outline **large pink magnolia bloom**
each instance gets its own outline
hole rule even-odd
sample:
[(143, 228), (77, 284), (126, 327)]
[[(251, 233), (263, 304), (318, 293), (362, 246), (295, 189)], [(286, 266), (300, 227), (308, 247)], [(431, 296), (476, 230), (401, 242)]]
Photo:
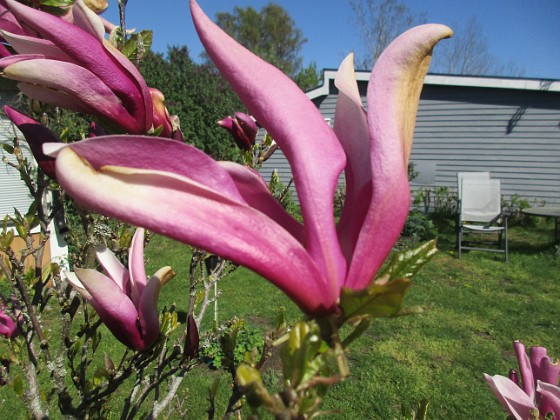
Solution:
[[(103, 21), (80, 0), (76, 1), (72, 10), (73, 24), (55, 16), (26, 6), (14, 0), (5, 0), (7, 13), (0, 20), (0, 35), (18, 53), (12, 55), (4, 48), (0, 53), (4, 58), (0, 59), (0, 65), (4, 77), (18, 81), (20, 90), (31, 98), (57, 106), (97, 117), (112, 132), (135, 134), (144, 134), (161, 127), (163, 137), (181, 137), (162, 104), (163, 96), (155, 90), (151, 92), (136, 67), (104, 38), (105, 30)], [(157, 97), (155, 107), (153, 98), (155, 93)]]
[(520, 378), (517, 372), (512, 370), (509, 377), (498, 375), (491, 376), (484, 374), (485, 379), (505, 409), (517, 420), (523, 420), (544, 417), (549, 413), (553, 413), (555, 419), (560, 419), (560, 390), (558, 383), (560, 376), (560, 365), (559, 361), (553, 362), (547, 354), (547, 349), (543, 347), (530, 347), (530, 358), (527, 356), (524, 345), (517, 340), (513, 344), (518, 361)]
[[(101, 137), (49, 152), (57, 156), (56, 171), (59, 182), (77, 201), (96, 210), (207, 250), (252, 269), (279, 287), (310, 315), (335, 313), (342, 288), (361, 289), (369, 285), (400, 233), (408, 212), (410, 195), (407, 177), (407, 166), (419, 97), (434, 45), (441, 39), (451, 35), (451, 29), (441, 25), (427, 25), (415, 28), (399, 37), (378, 60), (369, 85), (367, 115), (362, 107), (350, 57), (341, 67), (336, 81), (340, 91), (334, 131), (326, 122), (316, 107), (288, 77), (238, 44), (205, 16), (195, 1), (191, 1), (193, 20), (207, 52), (251, 113), (278, 143), (291, 165), (303, 217), (302, 225), (286, 213), (271, 195), (263, 179), (248, 168), (232, 163), (217, 162), (191, 146), (164, 140), (153, 141), (140, 137)], [(342, 219), (337, 230), (333, 212), (333, 198), (340, 172), (345, 169), (348, 193)]]
[(119, 341), (129, 347), (142, 351), (149, 349), (159, 337), (159, 315), (157, 303), (161, 287), (174, 275), (170, 267), (163, 267), (147, 280), (144, 264), (144, 229), (138, 229), (134, 235), (129, 253), (129, 269), (125, 268), (111, 251), (107, 249), (97, 252), (97, 258), (107, 275), (91, 269), (80, 269), (76, 268), (74, 272), (67, 273), (69, 282), (94, 308), (100, 318)]

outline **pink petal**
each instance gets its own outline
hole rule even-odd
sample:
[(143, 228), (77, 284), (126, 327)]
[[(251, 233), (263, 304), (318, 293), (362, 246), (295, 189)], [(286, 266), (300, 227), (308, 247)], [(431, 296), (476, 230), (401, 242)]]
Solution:
[(30, 147), (33, 155), (39, 165), (49, 177), (55, 179), (55, 163), (54, 159), (44, 154), (42, 148), (43, 144), (50, 142), (58, 143), (60, 140), (48, 129), (40, 123), (8, 106), (4, 106), (3, 110), (8, 117), (18, 128), (21, 131)]
[(526, 394), (533, 400), (535, 396), (535, 391), (536, 379), (534, 378), (533, 371), (531, 367), (531, 364), (527, 355), (523, 344), (517, 340), (513, 344), (514, 350), (516, 354), (519, 366), (522, 383), (522, 387)]
[(207, 52), (222, 74), (241, 98), (251, 115), (264, 126), (283, 151), (291, 165), (303, 215), (307, 249), (323, 274), (329, 281), (333, 290), (338, 293), (340, 280), (346, 274), (346, 264), (339, 245), (335, 227), (333, 211), (333, 200), (338, 178), (345, 164), (343, 151), (336, 137), (317, 108), (291, 80), (276, 68), (248, 51), (225, 33), (206, 16), (195, 1), (190, 0), (191, 11), (197, 32)]
[(3, 69), (13, 64), (18, 63), (24, 61), (39, 59), (44, 59), (47, 57), (43, 54), (16, 54), (14, 55), (10, 55), (3, 57), (0, 61), (0, 68)]
[(12, 34), (6, 31), (2, 31), (2, 37), (20, 54), (38, 54), (50, 59), (54, 59), (72, 62), (71, 58), (59, 48), (50, 41), (25, 35)]
[(87, 290), (85, 287), (78, 278), (74, 272), (64, 272), (66, 278), (73, 288), (82, 295), (82, 297), (88, 301), (88, 302), (92, 300), (93, 299), (91, 295)]
[(451, 36), (452, 32), (448, 27), (441, 25), (424, 25), (409, 30), (395, 40), (379, 58), (372, 72), (368, 87), (368, 121), (371, 152), (372, 186), (372, 199), (358, 239), (347, 279), (346, 286), (355, 289), (362, 289), (370, 283), (400, 234), (408, 213), (410, 201), (407, 165), (413, 138), (415, 118), (424, 78), (430, 62), (432, 49), (440, 39)]
[(304, 239), (303, 234), (303, 229), (300, 223), (287, 213), (275, 198), (271, 194), (266, 183), (262, 178), (259, 173), (241, 165), (231, 162), (220, 162), (220, 164), (229, 174), (235, 183), (245, 202), (250, 206), (264, 213), (289, 232), (295, 238), (302, 243)]
[[(538, 380), (541, 384), (546, 383), (553, 385), (558, 385), (560, 370), (560, 364), (557, 360), (554, 364), (549, 357), (546, 348), (535, 346), (536, 347), (531, 347), (530, 354), (531, 367), (534, 379), (534, 386), (536, 386)], [(552, 410), (552, 406), (555, 402), (550, 400), (548, 397), (543, 397), (540, 402), (540, 411), (543, 416), (548, 412)]]
[(560, 373), (560, 362), (553, 363), (547, 353), (547, 349), (543, 347), (534, 346), (536, 347), (531, 347), (530, 354), (531, 366), (534, 378), (534, 384), (538, 380), (555, 385), (558, 384)]
[[(11, 79), (37, 85), (64, 92), (71, 96), (80, 107), (92, 109), (92, 114), (103, 116), (109, 120), (114, 121), (128, 131), (134, 130), (135, 122), (123, 106), (119, 98), (98, 78), (88, 70), (75, 64), (47, 59), (37, 59), (33, 60), (21, 61), (8, 66), (4, 70), (4, 76)], [(53, 101), (46, 101), (57, 106)], [(64, 77), (59, 76), (64, 73)]]
[(0, 3), (0, 30), (4, 30), (13, 33), (23, 35), (27, 34), (13, 14), (6, 8)]
[(100, 40), (104, 38), (105, 31), (104, 24), (100, 17), (88, 7), (81, 1), (77, 1), (72, 8), (72, 12), (74, 24), (92, 35)]
[(337, 73), (335, 84), (339, 91), (335, 114), (334, 130), (342, 145), (347, 155), (347, 162), (345, 170), (346, 190), (346, 196), (343, 210), (338, 227), (339, 239), (344, 253), (349, 263), (351, 262), (352, 254), (371, 200), (372, 189), (371, 178), (370, 147), (367, 118), (362, 103), (355, 76), (352, 53), (341, 64)]
[[(103, 45), (107, 53), (120, 65), (120, 69), (123, 77), (131, 81), (135, 86), (139, 93), (140, 97), (135, 99), (138, 102), (129, 102), (130, 111), (143, 126), (140, 127), (141, 131), (138, 133), (145, 134), (153, 127), (153, 118), (154, 110), (149, 89), (144, 79), (136, 67), (119, 51), (111, 44), (107, 40), (103, 40)], [(127, 98), (123, 98), (123, 101), (127, 102)]]
[(16, 324), (12, 318), (1, 310), (0, 311), (0, 335), (10, 339), (16, 337), (19, 332)]
[(537, 386), (536, 391), (543, 396), (546, 402), (543, 407), (542, 401), (541, 404), (541, 414), (544, 416), (550, 412), (553, 412), (556, 419), (560, 418), (560, 387), (541, 381), (537, 381)]
[(97, 250), (96, 255), (97, 259), (106, 273), (117, 285), (124, 294), (129, 295), (130, 291), (129, 281), (130, 276), (128, 271), (109, 248), (104, 247)]
[(140, 327), (145, 349), (149, 348), (159, 336), (159, 313), (157, 304), (161, 287), (164, 284), (173, 276), (173, 272), (170, 267), (164, 267), (157, 271), (150, 279), (147, 283), (141, 295), (138, 308)]
[(532, 418), (532, 413), (538, 409), (533, 405), (533, 400), (518, 386), (506, 377), (498, 375), (490, 376), (484, 373), (484, 376), (488, 384), (497, 397), (504, 408), (517, 420), (526, 420)]
[(130, 113), (135, 116), (137, 126), (130, 133), (143, 133), (146, 119), (145, 109), (146, 111), (145, 96), (139, 91), (135, 80), (131, 80), (128, 74), (123, 74), (123, 69), (114, 58), (114, 54), (108, 52), (103, 43), (89, 33), (57, 17), (23, 5), (14, 0), (6, 0), (9, 9), (19, 20), (58, 46), (76, 62), (93, 73), (109, 87), (125, 104)]
[[(255, 270), (278, 286), (308, 313), (322, 313), (334, 310), (338, 296), (321, 275), (301, 244), (282, 228), (262, 213), (222, 192), (220, 188), (212, 189), (197, 182), (170, 172), (105, 166), (96, 171), (92, 165), (72, 151), (76, 143), (59, 151), (57, 159), (57, 177), (64, 189), (80, 203), (94, 210), (209, 251)], [(149, 150), (142, 154), (142, 150), (131, 150), (137, 160), (139, 168), (150, 166), (155, 156)], [(183, 145), (185, 153), (181, 155), (162, 153), (161, 158), (183, 162), (191, 149)], [(106, 156), (101, 155), (99, 148), (97, 158), (101, 160), (115, 154), (110, 150), (105, 150)], [(159, 140), (178, 145), (182, 144), (172, 140)], [(87, 141), (88, 145), (102, 138)], [(193, 167), (192, 171), (197, 172), (201, 168)]]
[(28, 83), (20, 82), (18, 85), (19, 90), (25, 95), (41, 102), (47, 103), (74, 111), (86, 114), (95, 114), (96, 112), (92, 107), (67, 93), (62, 91), (54, 90), (51, 88)]
[(133, 348), (139, 349), (143, 348), (143, 342), (137, 327), (138, 312), (129, 297), (125, 295), (115, 282), (111, 279), (94, 270), (86, 269), (75, 269), (75, 273), (84, 287), (89, 293), (91, 297), (90, 302), (101, 319), (117, 339), (126, 345)]
[(147, 282), (146, 272), (145, 272), (144, 249), (144, 229), (138, 228), (133, 236), (129, 252), (129, 260), (131, 292), (132, 299), (136, 307), (138, 307), (140, 299)]
[(242, 197), (230, 176), (218, 163), (201, 151), (192, 146), (172, 140), (147, 136), (118, 136), (106, 136), (78, 142), (72, 144), (72, 148), (90, 164), (95, 170), (99, 170), (104, 166), (115, 166), (162, 171), (171, 173), (188, 178), (195, 182), (217, 191), (234, 200), (243, 201)]
[(0, 57), (6, 57), (11, 55), (12, 53), (8, 50), (4, 44), (0, 42)]
[(155, 129), (161, 128), (161, 132), (160, 136), (168, 138), (171, 136), (173, 129), (168, 111), (164, 104), (165, 98), (162, 92), (154, 88), (149, 88), (149, 90), (154, 112), (153, 115), (153, 119), (152, 123)]

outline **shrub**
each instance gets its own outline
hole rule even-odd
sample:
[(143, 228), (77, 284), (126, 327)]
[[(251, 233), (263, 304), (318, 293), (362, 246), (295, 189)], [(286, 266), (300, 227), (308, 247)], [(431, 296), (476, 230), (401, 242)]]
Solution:
[(242, 320), (234, 319), (222, 326), (218, 328), (215, 335), (204, 344), (200, 350), (200, 354), (207, 364), (213, 369), (226, 368), (232, 364), (235, 366), (246, 360), (246, 354), (252, 355), (255, 352), (260, 355), (264, 346), (264, 339), (262, 334), (257, 327)]
[(403, 229), (403, 236), (409, 237), (416, 241), (423, 241), (432, 239), (437, 236), (437, 230), (434, 224), (427, 215), (419, 211), (411, 211)]

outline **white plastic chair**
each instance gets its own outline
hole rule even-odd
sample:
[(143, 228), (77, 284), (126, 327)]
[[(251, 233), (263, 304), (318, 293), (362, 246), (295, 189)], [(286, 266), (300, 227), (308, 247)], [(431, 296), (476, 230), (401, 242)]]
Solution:
[(487, 171), (483, 172), (457, 172), (457, 187), (456, 208), (455, 229), (457, 241), (456, 243), (457, 249), (459, 246), (459, 238), (460, 218), (461, 200), (462, 188), (462, 184), (464, 179), (480, 180), (485, 180), (490, 179), (490, 172)]
[(457, 195), (458, 199), (460, 199), (462, 190), (462, 183), (464, 179), (483, 180), (491, 179), (490, 178), (490, 172), (458, 172), (457, 175), (457, 179), (458, 183), (457, 188)]
[[(500, 181), (495, 179), (479, 179), (466, 177), (462, 179), (461, 185), (460, 206), (458, 210), (458, 236), (457, 240), (458, 248), (458, 255), (460, 259), (463, 250), (475, 250), (505, 253), (506, 263), (508, 259), (508, 243), (507, 216), (502, 212), (501, 205), (501, 196)], [(465, 241), (465, 235), (470, 233), (485, 234), (493, 234), (498, 236), (497, 247), (492, 248), (485, 246), (484, 247), (469, 245), (465, 245), (465, 243), (472, 243), (472, 241)]]

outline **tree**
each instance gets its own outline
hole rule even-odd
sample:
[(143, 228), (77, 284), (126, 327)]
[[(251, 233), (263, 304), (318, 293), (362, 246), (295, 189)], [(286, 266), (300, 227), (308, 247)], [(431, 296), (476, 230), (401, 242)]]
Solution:
[(443, 43), (439, 46), (432, 65), (433, 72), (448, 73), (446, 74), (480, 75), (520, 76), (525, 72), (513, 62), (505, 64), (490, 53), (482, 26), (474, 15), (463, 25), (453, 24), (454, 36), (449, 42)]
[(301, 89), (305, 91), (309, 90), (318, 86), (322, 78), (319, 74), (317, 67), (315, 62), (312, 62), (309, 66), (301, 70), (294, 78), (294, 80)]
[[(504, 63), (490, 53), (483, 29), (474, 15), (465, 25), (452, 25), (455, 34), (451, 40), (444, 42), (437, 46), (430, 69), (432, 72), (467, 75), (488, 75), (519, 76), (524, 73), (514, 62)], [(371, 69), (379, 56), (392, 40), (411, 27), (427, 22), (425, 12), (415, 14), (403, 3), (398, 0), (348, 0), (354, 13), (357, 24), (362, 33), (366, 49), (362, 57), (357, 63), (357, 67), (363, 69)]]
[(361, 58), (357, 62), (357, 67), (363, 69), (371, 69), (379, 56), (388, 45), (400, 34), (411, 27), (424, 23), (426, 20), (425, 14), (416, 15), (411, 11), (402, 3), (397, 0), (349, 0), (350, 5), (354, 13), (356, 22), (362, 33), (365, 49)]
[(185, 139), (216, 159), (225, 160), (235, 160), (239, 159), (239, 153), (229, 134), (217, 125), (217, 121), (237, 111), (245, 111), (244, 106), (222, 76), (215, 72), (213, 67), (206, 64), (197, 64), (190, 57), (187, 47), (170, 47), (166, 57), (158, 53), (150, 53), (143, 59), (141, 71), (148, 85), (159, 89), (164, 95), (169, 112), (179, 116)]
[(257, 55), (280, 69), (295, 81), (304, 91), (319, 84), (319, 77), (314, 63), (303, 69), (301, 53), (302, 46), (306, 41), (301, 30), (296, 27), (294, 22), (285, 9), (274, 3), (270, 3), (258, 12), (252, 7), (243, 8), (235, 7), (232, 13), (221, 12), (216, 14), (216, 24), (240, 43)]

